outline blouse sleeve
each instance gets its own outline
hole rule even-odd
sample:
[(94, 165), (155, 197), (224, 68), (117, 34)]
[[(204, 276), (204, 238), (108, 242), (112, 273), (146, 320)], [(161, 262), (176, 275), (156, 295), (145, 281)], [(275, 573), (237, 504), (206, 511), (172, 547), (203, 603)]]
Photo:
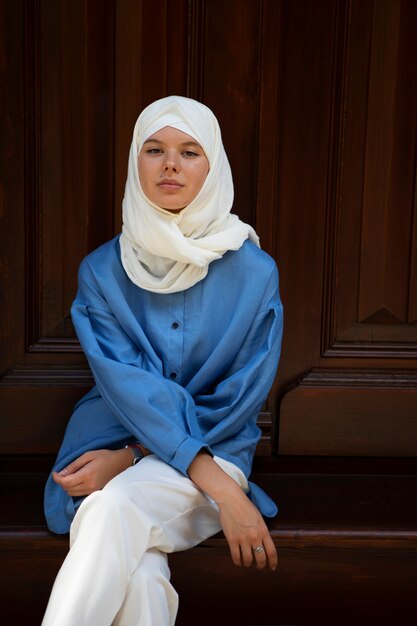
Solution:
[(205, 440), (211, 447), (221, 441), (227, 450), (227, 440), (231, 446), (236, 447), (236, 438), (241, 440), (241, 449), (252, 449), (258, 438), (253, 436), (256, 425), (257, 416), (268, 395), (275, 376), (280, 354), (283, 326), (283, 309), (279, 295), (278, 274), (276, 266), (267, 287), (263, 302), (237, 355), (227, 372), (217, 384), (212, 393), (194, 397), (198, 421), (205, 423), (208, 431)]
[(195, 405), (192, 398), (183, 387), (163, 377), (147, 357), (144, 351), (139, 349), (129, 337), (115, 318), (96, 286), (94, 278), (88, 264), (82, 263), (79, 274), (79, 289), (71, 311), (78, 337), (93, 373), (96, 384), (103, 398), (122, 425), (146, 447), (150, 449), (160, 458), (185, 474), (189, 465), (198, 452), (208, 446), (198, 435), (196, 424)]

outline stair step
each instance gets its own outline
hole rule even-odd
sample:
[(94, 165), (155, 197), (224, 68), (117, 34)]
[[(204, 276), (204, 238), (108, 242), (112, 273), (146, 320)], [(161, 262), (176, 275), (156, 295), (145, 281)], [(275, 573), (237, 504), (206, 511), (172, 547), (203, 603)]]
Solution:
[[(329, 473), (284, 471), (259, 473), (256, 480), (276, 498), (280, 505), (280, 515), (269, 522), (271, 533), (278, 550), (279, 566), (276, 572), (237, 568), (232, 564), (227, 543), (221, 533), (192, 550), (173, 554), (169, 557), (173, 583), (180, 595), (180, 610), (176, 626), (413, 626), (417, 623), (417, 604), (414, 599), (417, 582), (417, 474), (384, 472), (367, 475), (339, 473), (331, 466)], [(2, 608), (2, 622), (22, 626), (39, 626), (53, 580), (67, 551), (69, 538), (48, 533), (44, 525), (41, 505), (44, 474), (22, 472), (14, 475), (0, 474), (0, 489), (6, 506), (2, 509), (0, 523), (0, 600)]]
[[(173, 582), (180, 595), (180, 611), (176, 626), (208, 626), (212, 624), (234, 626), (293, 624), (320, 624), (324, 626), (352, 624), (409, 626), (417, 624), (417, 609), (413, 600), (416, 586), (417, 532), (339, 531), (276, 529), (272, 533), (279, 555), (279, 566), (276, 572), (249, 570), (233, 566), (225, 539), (220, 535), (205, 542), (193, 550), (169, 555)], [(42, 528), (26, 529), (3, 529), (0, 533), (0, 554), (4, 563), (0, 568), (0, 590), (8, 596), (2, 600), (2, 614), (7, 623), (31, 626), (39, 625), (54, 577), (67, 551), (68, 538), (52, 535)], [(196, 607), (204, 607), (203, 614), (195, 621)]]

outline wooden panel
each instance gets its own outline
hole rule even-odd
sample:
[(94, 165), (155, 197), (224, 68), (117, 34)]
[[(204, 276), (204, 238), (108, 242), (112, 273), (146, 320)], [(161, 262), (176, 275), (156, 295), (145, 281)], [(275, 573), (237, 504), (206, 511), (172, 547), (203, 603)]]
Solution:
[(66, 425), (75, 404), (88, 390), (94, 384), (89, 370), (65, 367), (60, 369), (55, 365), (51, 367), (17, 368), (2, 378), (0, 385), (1, 408), (0, 417), (0, 454), (48, 454), (55, 455), (61, 444)]
[(323, 349), (326, 356), (341, 356), (413, 358), (417, 357), (417, 327), (415, 323), (414, 306), (416, 295), (415, 264), (417, 239), (413, 230), (417, 217), (415, 198), (416, 147), (417, 133), (417, 89), (414, 64), (417, 52), (417, 6), (414, 2), (382, 0), (374, 3), (352, 2), (342, 63), (345, 80), (337, 116), (341, 132), (337, 139), (338, 178), (331, 212), (335, 217), (333, 226), (329, 225), (328, 232), (334, 243), (333, 258), (329, 258), (328, 273), (333, 300), (326, 318)]
[(0, 47), (2, 92), (1, 105), (0, 143), (1, 147), (0, 158), (2, 176), (0, 180), (0, 372), (12, 367), (16, 360), (17, 355), (23, 351), (24, 335), (24, 265), (25, 259), (24, 228), (24, 174), (25, 166), (23, 157), (24, 135), (22, 125), (23, 111), (24, 58), (25, 54), (23, 35), (24, 31), (24, 20), (22, 2), (13, 3), (2, 1), (0, 5)]
[[(281, 289), (285, 315), (283, 350), (277, 383), (281, 388), (314, 365), (318, 365), (320, 353), (323, 288), (323, 263), (325, 246), (327, 193), (332, 111), (337, 74), (335, 56), (338, 51), (339, 21), (344, 22), (338, 13), (340, 5), (334, 2), (294, 1), (281, 2), (279, 35), (280, 45), (278, 62), (267, 57), (263, 63), (271, 65), (272, 80), (276, 80), (273, 72), (278, 72), (278, 101), (271, 104), (262, 132), (263, 138), (270, 130), (278, 133), (275, 142), (268, 141), (262, 165), (275, 172), (276, 182), (272, 190), (267, 187), (263, 193), (275, 191), (273, 244), (281, 276)], [(274, 106), (277, 110), (278, 122), (271, 124)], [(258, 146), (261, 153), (264, 148), (263, 144)]]
[(417, 20), (417, 13), (401, 17), (401, 3), (386, 2), (375, 3), (372, 28), (373, 34), (370, 56), (367, 121), (365, 148), (365, 187), (363, 193), (363, 209), (360, 282), (358, 309), (359, 323), (390, 323), (407, 322), (407, 308), (409, 285), (398, 277), (408, 277), (410, 233), (414, 186), (415, 117), (414, 113), (417, 91), (410, 88), (409, 74), (414, 72), (414, 63), (405, 64), (409, 51), (409, 38), (413, 33), (401, 24), (401, 18), (408, 17), (410, 22)]
[(113, 235), (112, 189), (113, 137), (112, 111), (113, 101), (112, 62), (113, 54), (112, 1), (73, 2), (40, 0), (32, 3), (2, 3), (1, 8), (5, 15), (0, 24), (8, 26), (2, 39), (9, 98), (4, 100), (8, 132), (4, 142), (8, 176), (3, 195), (5, 212), (1, 232), (4, 236), (1, 246), (6, 307), (0, 307), (6, 318), (0, 328), (2, 347), (1, 353), (0, 424), (3, 453), (56, 452), (68, 417), (74, 403), (86, 389), (79, 389), (71, 368), (86, 365), (68, 321), (70, 303), (75, 294), (78, 263), (85, 254)]
[[(278, 450), (283, 454), (372, 455), (408, 455), (417, 453), (415, 361), (417, 344), (417, 329), (413, 314), (416, 295), (415, 226), (417, 216), (415, 198), (417, 92), (413, 60), (416, 56), (417, 28), (416, 4), (407, 0), (396, 2), (362, 2), (354, 0), (338, 5), (331, 28), (334, 38), (328, 49), (333, 67), (318, 90), (322, 95), (329, 88), (328, 132), (324, 123), (315, 126), (324, 151), (326, 137), (328, 150), (319, 164), (308, 144), (304, 147), (312, 162), (304, 165), (301, 189), (307, 184), (317, 164), (317, 182), (326, 170), (326, 197), (313, 190), (309, 197), (294, 203), (301, 191), (288, 188), (288, 180), (298, 169), (293, 165), (282, 179), (289, 196), (286, 204), (278, 203), (277, 236), (277, 254), (284, 272), (283, 291), (286, 314), (281, 380), (289, 384), (289, 393), (281, 384)], [(395, 369), (409, 367), (410, 390), (397, 385)], [(299, 112), (294, 122), (286, 111), (281, 113), (292, 130), (306, 116)], [(293, 231), (289, 231), (291, 199), (296, 207)], [(318, 367), (334, 368), (330, 377), (324, 369), (305, 376), (304, 372)], [(296, 66), (285, 48), (282, 53), (293, 70)], [(290, 31), (284, 9), (282, 32)], [(284, 153), (287, 165), (293, 149), (291, 145)], [(323, 30), (323, 24), (316, 24), (315, 37)], [(310, 55), (300, 47), (308, 65)], [(285, 88), (283, 72), (280, 82), (280, 91)], [(382, 368), (375, 373), (365, 367)], [(346, 378), (346, 368), (351, 368), (351, 374)]]
[(281, 404), (279, 447), (280, 454), (347, 456), (417, 456), (417, 378), (414, 372), (369, 372), (326, 370), (317, 370), (304, 378), (300, 384), (285, 395)]
[[(27, 130), (34, 144), (32, 151), (34, 159), (30, 164), (36, 173), (32, 218), (38, 227), (28, 232), (31, 265), (35, 268), (30, 278), (38, 283), (29, 288), (34, 295), (35, 308), (29, 350), (47, 351), (77, 348), (69, 315), (70, 304), (75, 295), (78, 264), (86, 253), (113, 236), (112, 185), (113, 135), (112, 20), (111, 1), (68, 2), (42, 1), (33, 27), (39, 29), (35, 39), (34, 57), (39, 61), (34, 73), (37, 78), (31, 104), (35, 110), (35, 128)], [(27, 310), (27, 319), (31, 321), (32, 311)]]

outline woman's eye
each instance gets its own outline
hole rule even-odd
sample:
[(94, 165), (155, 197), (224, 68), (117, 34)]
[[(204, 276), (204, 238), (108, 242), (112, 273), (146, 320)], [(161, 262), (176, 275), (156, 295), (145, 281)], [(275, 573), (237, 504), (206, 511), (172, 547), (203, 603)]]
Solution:
[(160, 148), (150, 148), (145, 152), (148, 154), (159, 154), (161, 152)]
[(192, 151), (184, 151), (183, 154), (184, 156), (189, 157), (194, 157), (199, 156), (196, 152)]

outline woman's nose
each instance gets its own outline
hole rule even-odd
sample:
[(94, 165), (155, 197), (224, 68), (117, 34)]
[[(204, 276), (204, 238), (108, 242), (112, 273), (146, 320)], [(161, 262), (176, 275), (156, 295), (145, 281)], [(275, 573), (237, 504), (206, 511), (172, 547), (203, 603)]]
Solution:
[(175, 155), (171, 154), (167, 154), (166, 159), (164, 165), (164, 170), (165, 172), (169, 171), (173, 171), (178, 172), (179, 170), (179, 161), (177, 157)]

